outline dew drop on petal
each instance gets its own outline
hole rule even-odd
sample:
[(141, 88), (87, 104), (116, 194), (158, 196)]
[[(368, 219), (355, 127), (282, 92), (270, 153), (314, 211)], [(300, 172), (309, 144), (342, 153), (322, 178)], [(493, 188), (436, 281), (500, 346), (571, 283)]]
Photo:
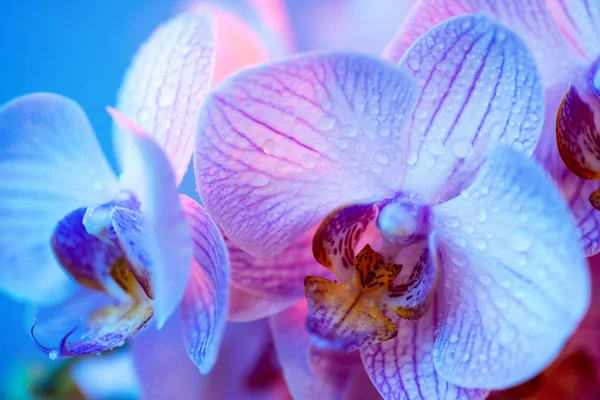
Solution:
[(309, 155), (303, 155), (301, 158), (301, 165), (305, 168), (309, 169), (314, 167), (315, 165), (315, 160), (313, 156)]
[(269, 155), (274, 153), (276, 149), (276, 145), (274, 141), (270, 139), (267, 139), (263, 145), (263, 150), (265, 154), (269, 154)]
[(460, 139), (456, 141), (455, 141), (452, 147), (452, 151), (454, 155), (458, 158), (464, 158), (468, 156), (471, 152), (472, 150), (472, 146), (470, 141), (466, 139)]
[(317, 122), (317, 128), (322, 131), (328, 131), (332, 129), (335, 125), (336, 120), (332, 117), (328, 115), (323, 115)]
[(515, 251), (525, 251), (530, 248), (533, 242), (533, 236), (527, 231), (523, 229), (517, 229), (512, 233), (510, 241), (511, 245)]

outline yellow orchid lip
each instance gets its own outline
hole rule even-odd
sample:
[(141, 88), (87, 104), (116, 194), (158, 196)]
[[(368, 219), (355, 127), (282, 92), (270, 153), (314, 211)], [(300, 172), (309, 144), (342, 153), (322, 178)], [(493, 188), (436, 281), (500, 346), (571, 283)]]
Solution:
[[(398, 316), (404, 319), (415, 320), (426, 312), (431, 301), (436, 281), (435, 265), (428, 246), (420, 240), (407, 246), (412, 249), (416, 247), (418, 258), (410, 274), (400, 279), (399, 276), (404, 266), (395, 262), (393, 256), (386, 256), (374, 249), (372, 243), (366, 243), (355, 256), (355, 250), (365, 237), (370, 238), (377, 224), (380, 206), (376, 204), (345, 206), (334, 211), (323, 222), (313, 238), (313, 251), (317, 260), (337, 275), (339, 282), (309, 275), (305, 280), (305, 293), (308, 305), (308, 317), (307, 326), (317, 345), (340, 350), (353, 351), (369, 345), (392, 339), (397, 333), (397, 328), (391, 316)], [(385, 238), (376, 241), (384, 247), (406, 247), (402, 240), (397, 243), (387, 242)], [(409, 233), (412, 238), (417, 230), (413, 229)]]

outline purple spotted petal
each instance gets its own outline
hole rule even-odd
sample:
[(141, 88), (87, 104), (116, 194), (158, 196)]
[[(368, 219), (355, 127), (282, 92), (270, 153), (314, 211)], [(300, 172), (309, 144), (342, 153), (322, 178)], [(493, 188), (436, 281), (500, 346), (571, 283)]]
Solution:
[[(141, 47), (124, 79), (119, 95), (117, 108), (136, 122), (156, 141), (168, 158), (174, 171), (176, 183), (179, 184), (188, 168), (193, 146), (192, 140), (198, 111), (210, 87), (215, 56), (213, 27), (211, 19), (206, 13), (183, 13), (159, 27)], [(122, 163), (126, 163), (130, 152), (135, 151), (125, 135), (120, 134), (116, 125), (115, 136), (116, 150)]]
[(202, 110), (197, 129), (195, 168), (197, 184), (202, 201), (229, 238), (244, 250), (258, 257), (267, 257), (281, 252), (305, 232), (314, 226), (333, 209), (340, 205), (393, 195), (398, 188), (397, 172), (405, 157), (401, 149), (403, 123), (412, 105), (413, 83), (397, 68), (382, 61), (364, 56), (343, 54), (334, 55), (312, 54), (281, 62), (244, 70), (211, 95)]
[(466, 389), (448, 382), (436, 372), (431, 353), (434, 347), (435, 333), (441, 301), (437, 298), (428, 312), (421, 318), (413, 323), (401, 320), (398, 323), (398, 336), (391, 340), (364, 348), (361, 352), (366, 371), (384, 399), (408, 400), (415, 399), (438, 399), (467, 400), (486, 399), (488, 390)]
[(413, 114), (406, 124), (409, 138), (407, 166), (401, 172), (405, 192), (421, 194), (425, 201), (435, 203), (455, 196), (474, 175), (485, 159), (491, 146), (498, 142), (506, 143), (528, 154), (532, 153), (538, 141), (544, 114), (543, 91), (534, 61), (524, 43), (512, 32), (484, 16), (462, 16), (450, 20), (428, 31), (409, 48), (399, 62), (414, 78), (419, 94)]
[[(305, 323), (307, 315), (307, 308), (305, 302), (301, 301), (294, 306), (272, 317), (270, 322), (276, 349), (290, 393), (293, 398), (304, 399), (317, 398), (327, 400), (341, 398), (350, 377), (361, 377), (355, 371), (363, 369), (362, 363), (356, 353), (343, 353), (335, 351), (312, 348), (310, 335), (306, 329)], [(366, 389), (371, 383), (366, 379), (359, 385)]]
[(188, 353), (202, 374), (206, 374), (211, 370), (215, 363), (225, 327), (228, 309), (229, 295), (229, 260), (226, 246), (219, 229), (200, 205), (190, 198), (182, 195), (180, 198), (192, 233), (192, 241), (193, 257), (191, 273), (181, 304), (181, 314), (184, 327), (184, 335)]
[(16, 99), (0, 108), (0, 227), (4, 233), (0, 242), (0, 291), (18, 299), (44, 304), (55, 303), (68, 296), (73, 287), (65, 274), (56, 262), (49, 245), (52, 233), (58, 221), (73, 210), (108, 201), (117, 191), (116, 180), (104, 157), (87, 118), (82, 109), (73, 101), (55, 94), (37, 93)]
[(296, 302), (304, 297), (304, 278), (309, 275), (333, 278), (332, 274), (315, 260), (312, 250), (312, 241), (315, 229), (311, 229), (295, 241), (281, 253), (267, 258), (255, 257), (243, 251), (230, 240), (226, 239), (231, 261), (232, 279), (232, 284), (236, 290), (231, 306), (229, 316), (231, 320), (242, 321), (252, 320), (269, 316)]
[(409, 47), (426, 31), (443, 21), (455, 16), (476, 13), (484, 14), (492, 17), (511, 29), (523, 39), (532, 52), (540, 71), (545, 88), (550, 88), (558, 84), (564, 85), (564, 91), (569, 80), (573, 76), (573, 72), (583, 61), (567, 42), (550, 14), (546, 5), (547, 0), (428, 0), (419, 0), (409, 16), (386, 51), (386, 56), (395, 61), (399, 61)]
[(150, 273), (152, 277), (154, 300), (153, 306), (159, 329), (164, 324), (180, 302), (188, 281), (192, 257), (192, 247), (189, 228), (179, 198), (173, 173), (168, 160), (160, 148), (143, 130), (124, 115), (114, 109), (108, 109), (123, 135), (127, 135), (133, 149), (128, 156), (126, 168), (123, 172), (125, 181), (136, 194), (141, 204), (141, 212), (145, 221), (144, 226), (148, 255), (151, 261)]
[(589, 60), (594, 61), (600, 56), (600, 8), (596, 0), (546, 0), (550, 12), (563, 31), (573, 47), (586, 56)]
[(438, 231), (444, 275), (445, 299), (445, 313), (440, 333), (435, 344), (434, 361), (437, 372), (451, 383), (467, 387), (490, 388), (505, 388), (522, 382), (536, 375), (557, 355), (585, 313), (590, 302), (590, 277), (578, 240), (576, 228), (567, 205), (543, 171), (530, 159), (503, 145), (493, 151), (474, 184), (458, 197), (434, 209), (433, 229)]

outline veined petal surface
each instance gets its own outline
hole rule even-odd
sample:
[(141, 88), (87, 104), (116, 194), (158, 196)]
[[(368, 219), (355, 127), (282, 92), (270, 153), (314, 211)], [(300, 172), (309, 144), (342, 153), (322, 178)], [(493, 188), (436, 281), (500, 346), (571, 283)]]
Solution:
[[(200, 107), (210, 87), (215, 56), (213, 22), (207, 13), (184, 13), (160, 26), (141, 47), (124, 79), (118, 98), (117, 108), (138, 124), (156, 141), (168, 158), (175, 174), (177, 184), (179, 184), (187, 170), (192, 153), (194, 129)], [(134, 150), (126, 135), (118, 134), (119, 127), (115, 126), (115, 148), (122, 165)]]
[(39, 93), (17, 98), (0, 108), (0, 226), (5, 233), (0, 241), (0, 289), (17, 299), (44, 304), (56, 303), (69, 294), (72, 285), (54, 258), (50, 245), (52, 233), (57, 223), (72, 210), (108, 201), (117, 191), (116, 178), (107, 163), (84, 111), (72, 100), (55, 94)]
[(595, 61), (600, 55), (600, 6), (596, 0), (546, 0), (549, 9), (551, 14), (559, 25), (574, 48), (579, 51), (591, 61)]
[[(357, 372), (363, 369), (359, 358), (355, 357), (356, 353), (343, 353), (327, 350), (312, 348), (310, 336), (305, 326), (307, 314), (306, 303), (302, 301), (284, 311), (270, 318), (271, 329), (277, 352), (290, 393), (294, 399), (308, 399), (317, 398), (326, 400), (343, 399), (344, 388), (350, 383), (349, 377), (361, 377)], [(360, 385), (363, 390), (372, 385), (366, 380)], [(343, 368), (338, 364), (343, 363)]]
[(434, 346), (435, 334), (442, 301), (438, 295), (427, 313), (415, 322), (398, 320), (398, 336), (391, 340), (367, 347), (361, 351), (362, 357), (366, 370), (375, 386), (385, 399), (411, 400), (416, 398), (423, 399), (441, 399), (468, 400), (485, 399), (488, 393), (486, 390), (466, 389), (448, 382), (436, 372), (431, 352)]
[(511, 29), (523, 39), (532, 53), (539, 68), (545, 89), (559, 84), (563, 85), (565, 90), (569, 80), (573, 73), (584, 61), (566, 41), (561, 31), (554, 21), (547, 7), (545, 0), (419, 0), (411, 12), (386, 51), (386, 57), (398, 62), (409, 47), (425, 32), (436, 25), (455, 16), (477, 13), (484, 14), (492, 17)]
[(192, 240), (193, 258), (190, 277), (182, 300), (181, 311), (186, 345), (191, 358), (198, 367), (201, 373), (206, 374), (211, 370), (215, 363), (223, 335), (227, 317), (229, 298), (229, 280), (230, 274), (227, 248), (219, 229), (202, 207), (189, 197), (181, 195), (180, 197), (192, 234)]
[(590, 275), (579, 244), (575, 225), (565, 202), (545, 173), (534, 161), (507, 147), (498, 146), (493, 152), (473, 185), (456, 198), (434, 209), (433, 229), (439, 233), (440, 251), (444, 274), (444, 314), (440, 333), (436, 340), (433, 355), (436, 371), (447, 380), (462, 387), (491, 388), (505, 388), (522, 382), (536, 375), (555, 358), (584, 315), (590, 302)]
[(404, 121), (412, 106), (413, 83), (398, 67), (377, 59), (353, 54), (309, 54), (285, 61), (245, 70), (231, 79), (208, 97), (199, 119), (194, 157), (197, 184), (202, 201), (229, 238), (244, 250), (258, 257), (272, 256), (283, 250), (337, 206), (393, 195), (398, 188), (398, 171), (405, 158), (401, 148)]
[(539, 139), (544, 115), (544, 100), (542, 86), (534, 60), (524, 44), (514, 33), (485, 16), (471, 15), (453, 18), (435, 27), (416, 40), (400, 60), (400, 65), (414, 77), (417, 86), (418, 96), (413, 113), (406, 126), (407, 148), (407, 164), (402, 170), (404, 192), (421, 195), (425, 203), (436, 203), (455, 196), (474, 175), (485, 159), (492, 145), (499, 142), (508, 144), (528, 154), (532, 153)]
[(152, 277), (154, 300), (153, 306), (159, 329), (163, 325), (181, 301), (188, 282), (192, 260), (192, 242), (189, 227), (180, 201), (174, 176), (170, 163), (158, 144), (130, 119), (116, 110), (109, 108), (108, 110), (123, 134), (129, 137), (132, 148), (127, 160), (127, 169), (123, 170), (124, 180), (136, 194), (141, 204), (141, 212), (145, 221), (144, 225), (147, 250), (151, 264), (149, 268)]

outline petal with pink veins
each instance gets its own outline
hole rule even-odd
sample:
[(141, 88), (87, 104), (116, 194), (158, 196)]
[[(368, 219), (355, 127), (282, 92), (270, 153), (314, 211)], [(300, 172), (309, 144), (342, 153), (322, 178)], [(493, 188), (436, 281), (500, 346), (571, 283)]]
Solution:
[(203, 203), (230, 239), (244, 250), (257, 257), (267, 257), (281, 252), (338, 206), (367, 201), (393, 195), (398, 188), (398, 171), (405, 158), (402, 148), (404, 122), (412, 106), (414, 83), (394, 65), (365, 56), (349, 54), (311, 54), (242, 71), (209, 96), (199, 119), (194, 157), (197, 186)]
[(573, 47), (589, 60), (594, 61), (600, 56), (600, 8), (595, 0), (546, 0), (550, 12)]
[(417, 84), (417, 102), (406, 128), (408, 162), (401, 171), (404, 192), (419, 194), (425, 203), (437, 203), (453, 197), (471, 180), (484, 161), (491, 147), (499, 141), (531, 155), (539, 140), (544, 114), (544, 100), (542, 86), (534, 60), (526, 46), (516, 34), (485, 16), (473, 15), (453, 18), (431, 29), (413, 43), (400, 60), (400, 65), (413, 76)]
[(486, 398), (488, 391), (475, 389), (467, 389), (454, 385), (446, 380), (436, 372), (431, 353), (434, 347), (435, 337), (435, 332), (438, 322), (438, 316), (443, 306), (443, 302), (438, 295), (429, 311), (421, 318), (413, 323), (400, 320), (398, 324), (398, 336), (392, 340), (367, 347), (360, 352), (367, 372), (378, 391), (385, 399), (411, 400), (416, 398), (429, 399), (482, 400)]
[(440, 252), (444, 276), (444, 313), (440, 333), (436, 340), (433, 356), (436, 371), (448, 381), (464, 387), (479, 388), (503, 388), (518, 384), (536, 375), (556, 357), (586, 312), (590, 299), (590, 276), (579, 243), (575, 225), (567, 205), (545, 173), (534, 161), (505, 146), (498, 146), (492, 153), (473, 185), (454, 199), (435, 208), (432, 226), (439, 234)]
[(227, 316), (229, 297), (229, 259), (226, 246), (220, 231), (205, 210), (191, 198), (182, 195), (181, 200), (192, 234), (192, 243), (193, 257), (191, 273), (181, 304), (181, 314), (184, 327), (183, 331), (188, 352), (202, 374), (206, 374), (211, 370), (215, 363), (224, 332)]

